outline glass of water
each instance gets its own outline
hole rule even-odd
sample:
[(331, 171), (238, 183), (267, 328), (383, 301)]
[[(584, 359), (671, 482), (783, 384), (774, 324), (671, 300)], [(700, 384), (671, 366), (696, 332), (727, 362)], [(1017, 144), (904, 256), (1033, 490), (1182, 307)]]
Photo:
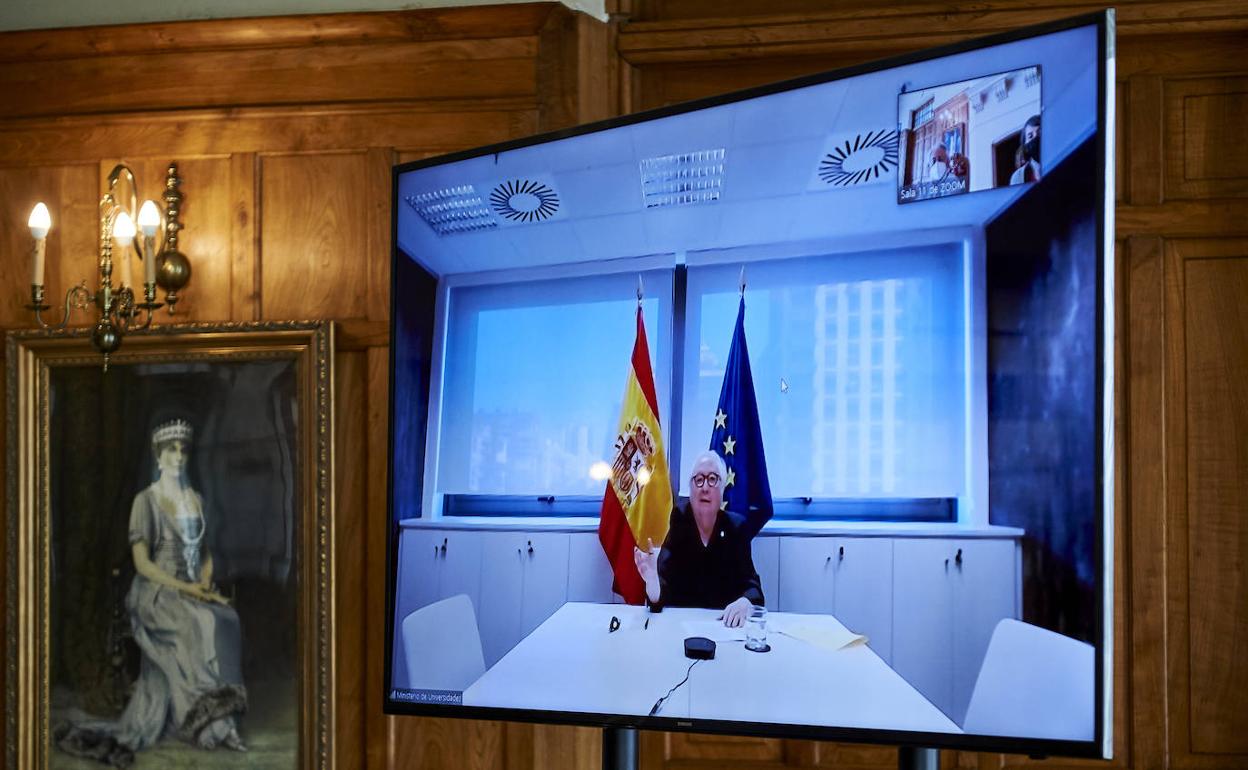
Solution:
[(745, 649), (756, 652), (766, 652), (771, 649), (767, 642), (767, 632), (766, 611), (765, 607), (755, 605), (751, 609), (745, 625), (746, 636)]

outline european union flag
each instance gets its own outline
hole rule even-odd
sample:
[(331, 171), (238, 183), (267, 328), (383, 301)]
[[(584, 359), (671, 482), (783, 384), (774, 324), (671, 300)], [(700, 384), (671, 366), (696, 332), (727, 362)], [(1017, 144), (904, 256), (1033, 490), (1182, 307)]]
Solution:
[(723, 383), (717, 409), (709, 448), (723, 456), (727, 470), (723, 494), (726, 510), (745, 517), (745, 533), (752, 538), (773, 515), (773, 503), (769, 484), (757, 406), (744, 330), (744, 296), (740, 303)]

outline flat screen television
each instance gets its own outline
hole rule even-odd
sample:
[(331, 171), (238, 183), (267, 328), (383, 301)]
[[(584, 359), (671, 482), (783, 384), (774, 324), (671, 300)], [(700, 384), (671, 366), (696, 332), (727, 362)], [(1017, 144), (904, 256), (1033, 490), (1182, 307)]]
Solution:
[(1111, 754), (1113, 174), (1113, 13), (1109, 11), (394, 168), (388, 598), (385, 704), (388, 713), (841, 740), (1103, 758)]

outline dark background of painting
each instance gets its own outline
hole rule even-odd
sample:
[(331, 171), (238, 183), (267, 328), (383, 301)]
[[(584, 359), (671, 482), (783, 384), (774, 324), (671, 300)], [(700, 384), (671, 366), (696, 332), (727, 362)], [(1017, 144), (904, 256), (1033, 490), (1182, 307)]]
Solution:
[(127, 534), (133, 496), (156, 478), (150, 439), (153, 428), (172, 419), (186, 419), (194, 428), (188, 472), (189, 484), (203, 495), (216, 583), (232, 599), (241, 619), (243, 671), (254, 709), (259, 691), (268, 704), (274, 688), (290, 690), (289, 697), (275, 700), (294, 707), (298, 656), (296, 528), (300, 506), (297, 478), (295, 363), (291, 360), (112, 364), (106, 374), (99, 365), (52, 368), (50, 379), (50, 428), (51, 558), (50, 593), (51, 681), (55, 701), (103, 716), (115, 715), (124, 707), (138, 670), (139, 652), (129, 636), (130, 619), (123, 603), (134, 574)]

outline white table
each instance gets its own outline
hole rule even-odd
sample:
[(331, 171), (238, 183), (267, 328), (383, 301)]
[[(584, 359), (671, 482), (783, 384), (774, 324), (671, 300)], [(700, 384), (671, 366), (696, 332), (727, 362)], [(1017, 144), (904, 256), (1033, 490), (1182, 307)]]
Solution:
[[(775, 632), (789, 622), (814, 619), (843, 628), (833, 617), (768, 613), (770, 653), (745, 651), (743, 641), (717, 642), (716, 659), (696, 664), (687, 682), (666, 701), (657, 716), (824, 726), (958, 733), (960, 729), (865, 645), (860, 644), (833, 651)], [(674, 608), (650, 615), (644, 607), (610, 604), (566, 603), (464, 692), (463, 705), (609, 714), (648, 715), (654, 703), (683, 678), (691, 661), (683, 656), (684, 622), (716, 618), (718, 611)], [(622, 627), (612, 634), (608, 629), (612, 615), (621, 619)]]

